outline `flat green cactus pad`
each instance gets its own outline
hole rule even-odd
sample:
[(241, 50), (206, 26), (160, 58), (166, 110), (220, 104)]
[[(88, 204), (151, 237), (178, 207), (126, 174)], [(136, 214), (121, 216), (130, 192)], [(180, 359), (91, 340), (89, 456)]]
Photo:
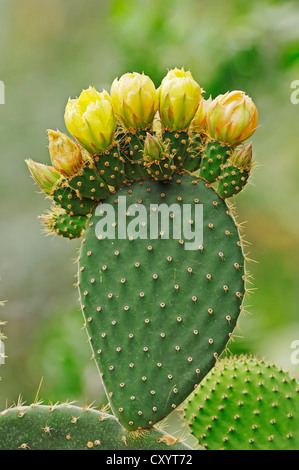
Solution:
[(190, 397), (185, 402), (185, 417), (190, 426), (192, 432), (199, 442), (209, 450), (225, 449), (230, 450), (297, 450), (299, 445), (299, 388), (295, 380), (282, 370), (271, 364), (251, 358), (241, 357), (219, 362)]
[(0, 413), (0, 450), (15, 450), (19, 449), (44, 450), (174, 450), (186, 450), (191, 448), (186, 444), (158, 429), (134, 433), (126, 432), (115, 418), (111, 415), (88, 408), (83, 409), (70, 404), (49, 406), (41, 405), (22, 406), (8, 409)]
[[(167, 204), (174, 218), (178, 217), (176, 209), (190, 206), (195, 212), (195, 205), (203, 204), (203, 243), (198, 249), (185, 250), (188, 241), (186, 231), (182, 230), (181, 238), (174, 238), (171, 229), (169, 239), (163, 238), (163, 234), (159, 232), (150, 239), (120, 238), (116, 221), (115, 239), (98, 239), (96, 235), (100, 206), (94, 212), (89, 222), (82, 244), (79, 265), (79, 289), (89, 340), (106, 389), (113, 412), (125, 428), (131, 430), (149, 427), (163, 418), (183, 401), (210, 370), (225, 347), (235, 327), (241, 308), (244, 291), (244, 258), (238, 229), (226, 204), (204, 180), (185, 173), (174, 176), (173, 180), (167, 183), (149, 181), (137, 182), (122, 188), (106, 199), (105, 203), (117, 208), (120, 202), (120, 196), (126, 196), (127, 207), (142, 204), (146, 207), (149, 214), (155, 212), (159, 206), (149, 206)], [(185, 217), (181, 227), (197, 225), (190, 215), (187, 222)], [(128, 213), (124, 223), (129, 233), (129, 225), (135, 221)]]

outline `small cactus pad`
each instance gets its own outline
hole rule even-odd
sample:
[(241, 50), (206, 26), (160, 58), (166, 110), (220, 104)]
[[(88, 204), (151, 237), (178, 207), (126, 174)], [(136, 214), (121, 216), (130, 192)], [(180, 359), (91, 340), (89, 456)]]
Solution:
[(229, 157), (231, 153), (230, 147), (222, 143), (212, 141), (207, 144), (205, 148), (203, 153), (201, 162), (200, 173), (201, 177), (210, 182), (214, 182), (218, 179), (221, 169), (222, 165), (226, 162)]
[(115, 187), (122, 185), (124, 180), (124, 164), (122, 159), (119, 154), (119, 149), (117, 145), (114, 145), (108, 150), (94, 157), (95, 165), (98, 172), (108, 185)]
[(75, 191), (63, 182), (56, 187), (55, 187), (51, 196), (56, 203), (63, 209), (72, 215), (86, 215), (90, 213), (95, 203), (92, 199), (80, 198)]
[(250, 174), (250, 170), (246, 168), (239, 168), (231, 163), (227, 163), (229, 164), (224, 165), (222, 169), (219, 177), (219, 181), (217, 191), (220, 196), (224, 198), (235, 196), (242, 190), (244, 189), (248, 181)]
[(40, 216), (40, 218), (45, 225), (47, 233), (54, 233), (59, 236), (70, 239), (81, 238), (85, 230), (86, 225), (88, 220), (88, 216), (80, 215), (71, 215), (61, 210), (54, 206), (53, 210), (44, 215)]
[(124, 430), (113, 416), (90, 408), (82, 408), (69, 404), (47, 406), (34, 404), (30, 406), (22, 406), (8, 409), (0, 413), (0, 450), (121, 450), (187, 450), (191, 447), (158, 429), (136, 433), (130, 433)]
[(185, 170), (191, 173), (196, 172), (200, 167), (202, 155), (203, 143), (202, 139), (200, 137), (193, 133), (191, 133), (189, 137), (189, 146), (187, 150), (186, 151), (187, 155), (185, 159), (184, 160), (184, 164), (183, 166)]
[[(102, 205), (97, 207), (88, 223), (81, 249), (79, 265), (79, 286), (81, 302), (90, 344), (97, 363), (114, 413), (125, 428), (131, 430), (150, 427), (180, 405), (212, 368), (228, 342), (239, 316), (244, 292), (244, 257), (238, 229), (226, 204), (203, 179), (183, 173), (167, 183), (148, 181), (135, 182), (122, 188), (105, 200), (105, 204), (120, 211), (123, 221), (116, 218), (115, 239), (99, 237), (96, 231)], [(178, 219), (182, 238), (173, 236), (173, 225), (169, 222), (170, 234), (168, 240), (159, 230), (146, 238), (150, 223), (148, 215), (162, 210), (162, 204), (167, 207), (167, 222)], [(129, 237), (129, 230), (135, 222), (128, 207), (135, 208), (140, 204), (146, 211), (145, 238)], [(188, 238), (187, 230), (198, 230), (203, 222), (203, 244), (187, 250)], [(193, 215), (181, 217), (184, 207), (191, 208), (195, 214), (197, 204), (203, 206), (203, 220), (192, 219)], [(127, 213), (120, 210), (120, 196), (125, 196)], [(127, 228), (127, 237), (118, 236), (118, 229)], [(141, 237), (143, 219), (139, 219)]]
[(79, 197), (85, 198), (89, 198), (93, 200), (100, 200), (105, 198), (109, 193), (109, 189), (106, 183), (102, 177), (98, 172), (95, 167), (95, 163), (87, 163), (83, 169), (79, 171), (79, 173), (69, 179), (69, 186), (76, 191)]
[(165, 130), (163, 133), (163, 139), (169, 154), (172, 159), (173, 164), (176, 169), (179, 170), (184, 168), (184, 162), (188, 155), (188, 149), (192, 150), (191, 149), (191, 145), (189, 140), (189, 136), (188, 132), (184, 131), (180, 131), (172, 132), (174, 131)]
[(294, 450), (299, 448), (299, 388), (295, 380), (282, 370), (271, 364), (253, 358), (241, 357), (220, 361), (217, 365), (209, 374), (191, 396), (185, 402), (185, 417), (194, 435), (204, 447), (210, 450), (226, 449), (231, 450)]

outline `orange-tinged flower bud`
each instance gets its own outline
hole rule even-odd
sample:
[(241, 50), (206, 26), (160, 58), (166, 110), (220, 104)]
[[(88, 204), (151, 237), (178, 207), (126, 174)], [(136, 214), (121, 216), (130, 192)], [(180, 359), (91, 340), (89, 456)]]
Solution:
[(66, 126), (71, 135), (85, 148), (92, 154), (103, 152), (112, 144), (115, 130), (115, 116), (110, 95), (104, 90), (101, 94), (94, 88), (90, 86), (87, 90), (83, 90), (79, 98), (69, 100), (66, 106), (65, 115), (65, 120)]
[(118, 80), (117, 78), (113, 81), (110, 92), (115, 113), (120, 117), (125, 127), (132, 130), (137, 129), (142, 129), (146, 127), (152, 122), (158, 106), (158, 95), (154, 84), (150, 78), (144, 74), (134, 73), (126, 73)]
[(52, 163), (55, 169), (65, 176), (70, 176), (75, 174), (81, 169), (84, 164), (86, 160), (86, 156), (82, 152), (80, 146), (75, 142), (70, 139), (67, 135), (62, 133), (59, 131), (48, 130), (49, 146), (50, 155)]
[(231, 160), (234, 165), (240, 168), (247, 168), (251, 166), (252, 162), (252, 142), (248, 143), (248, 144), (236, 149), (231, 157)]
[(233, 91), (216, 97), (209, 106), (207, 112), (207, 127), (210, 137), (214, 140), (220, 141), (231, 145), (238, 144), (250, 137), (256, 130), (258, 122), (258, 112), (256, 107), (251, 98), (241, 91)]
[(58, 182), (62, 177), (62, 176), (54, 167), (38, 163), (30, 159), (25, 160), (25, 161), (32, 176), (35, 182), (46, 194), (50, 195)]
[(198, 133), (203, 132), (205, 132), (207, 128), (207, 111), (209, 106), (212, 101), (212, 97), (209, 97), (208, 101), (203, 98), (201, 100), (195, 115), (190, 125), (190, 130), (191, 130)]
[(196, 112), (201, 99), (201, 89), (197, 82), (193, 79), (191, 72), (176, 68), (169, 71), (162, 81), (159, 91), (159, 109), (162, 125), (166, 128), (173, 130), (182, 130), (188, 127)]

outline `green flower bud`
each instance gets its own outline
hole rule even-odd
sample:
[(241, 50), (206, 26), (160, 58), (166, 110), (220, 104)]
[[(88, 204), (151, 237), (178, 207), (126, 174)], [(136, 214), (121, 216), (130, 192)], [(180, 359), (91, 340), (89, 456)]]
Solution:
[(32, 176), (35, 182), (46, 194), (50, 195), (60, 179), (63, 177), (54, 167), (38, 163), (30, 159), (25, 160), (25, 161)]
[(163, 154), (164, 150), (164, 146), (161, 140), (155, 135), (148, 133), (147, 133), (144, 145), (144, 159), (149, 161), (153, 161), (160, 160)]
[(251, 142), (243, 146), (236, 149), (231, 157), (231, 160), (233, 164), (239, 168), (250, 168), (252, 165), (252, 144)]

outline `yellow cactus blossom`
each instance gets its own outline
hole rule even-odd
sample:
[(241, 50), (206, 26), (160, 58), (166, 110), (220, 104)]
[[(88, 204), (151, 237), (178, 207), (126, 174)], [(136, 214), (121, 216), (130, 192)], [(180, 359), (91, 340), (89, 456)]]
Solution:
[(66, 106), (65, 115), (65, 120), (66, 126), (71, 135), (85, 148), (92, 154), (96, 154), (105, 150), (112, 144), (115, 130), (115, 117), (113, 109), (111, 97), (105, 90), (100, 94), (94, 87), (90, 87), (86, 90), (83, 90), (79, 98), (69, 100)]
[(162, 125), (166, 128), (173, 130), (182, 130), (189, 126), (190, 123), (194, 117), (201, 99), (201, 88), (198, 83), (194, 80), (190, 71), (175, 68), (175, 69), (169, 71), (162, 81), (159, 91), (159, 109)]
[(252, 99), (243, 92), (238, 90), (236, 91), (228, 92), (215, 98), (210, 105), (207, 112), (207, 124), (208, 132), (211, 138), (231, 145), (238, 144), (250, 137), (256, 130), (258, 122), (258, 111)]
[(195, 115), (190, 125), (190, 130), (191, 130), (198, 133), (203, 132), (205, 132), (207, 128), (207, 111), (209, 106), (212, 101), (212, 97), (209, 97), (208, 101), (203, 98), (201, 100)]
[(77, 143), (73, 141), (65, 134), (60, 132), (61, 131), (48, 130), (49, 146), (49, 150), (52, 163), (54, 168), (60, 173), (65, 176), (70, 176), (78, 172), (83, 165), (86, 159), (83, 155), (80, 147)]
[(152, 122), (158, 106), (158, 95), (154, 84), (150, 78), (144, 74), (134, 73), (126, 73), (118, 80), (117, 78), (113, 81), (110, 92), (115, 113), (120, 117), (125, 127), (132, 130), (137, 129), (142, 129), (146, 127)]

